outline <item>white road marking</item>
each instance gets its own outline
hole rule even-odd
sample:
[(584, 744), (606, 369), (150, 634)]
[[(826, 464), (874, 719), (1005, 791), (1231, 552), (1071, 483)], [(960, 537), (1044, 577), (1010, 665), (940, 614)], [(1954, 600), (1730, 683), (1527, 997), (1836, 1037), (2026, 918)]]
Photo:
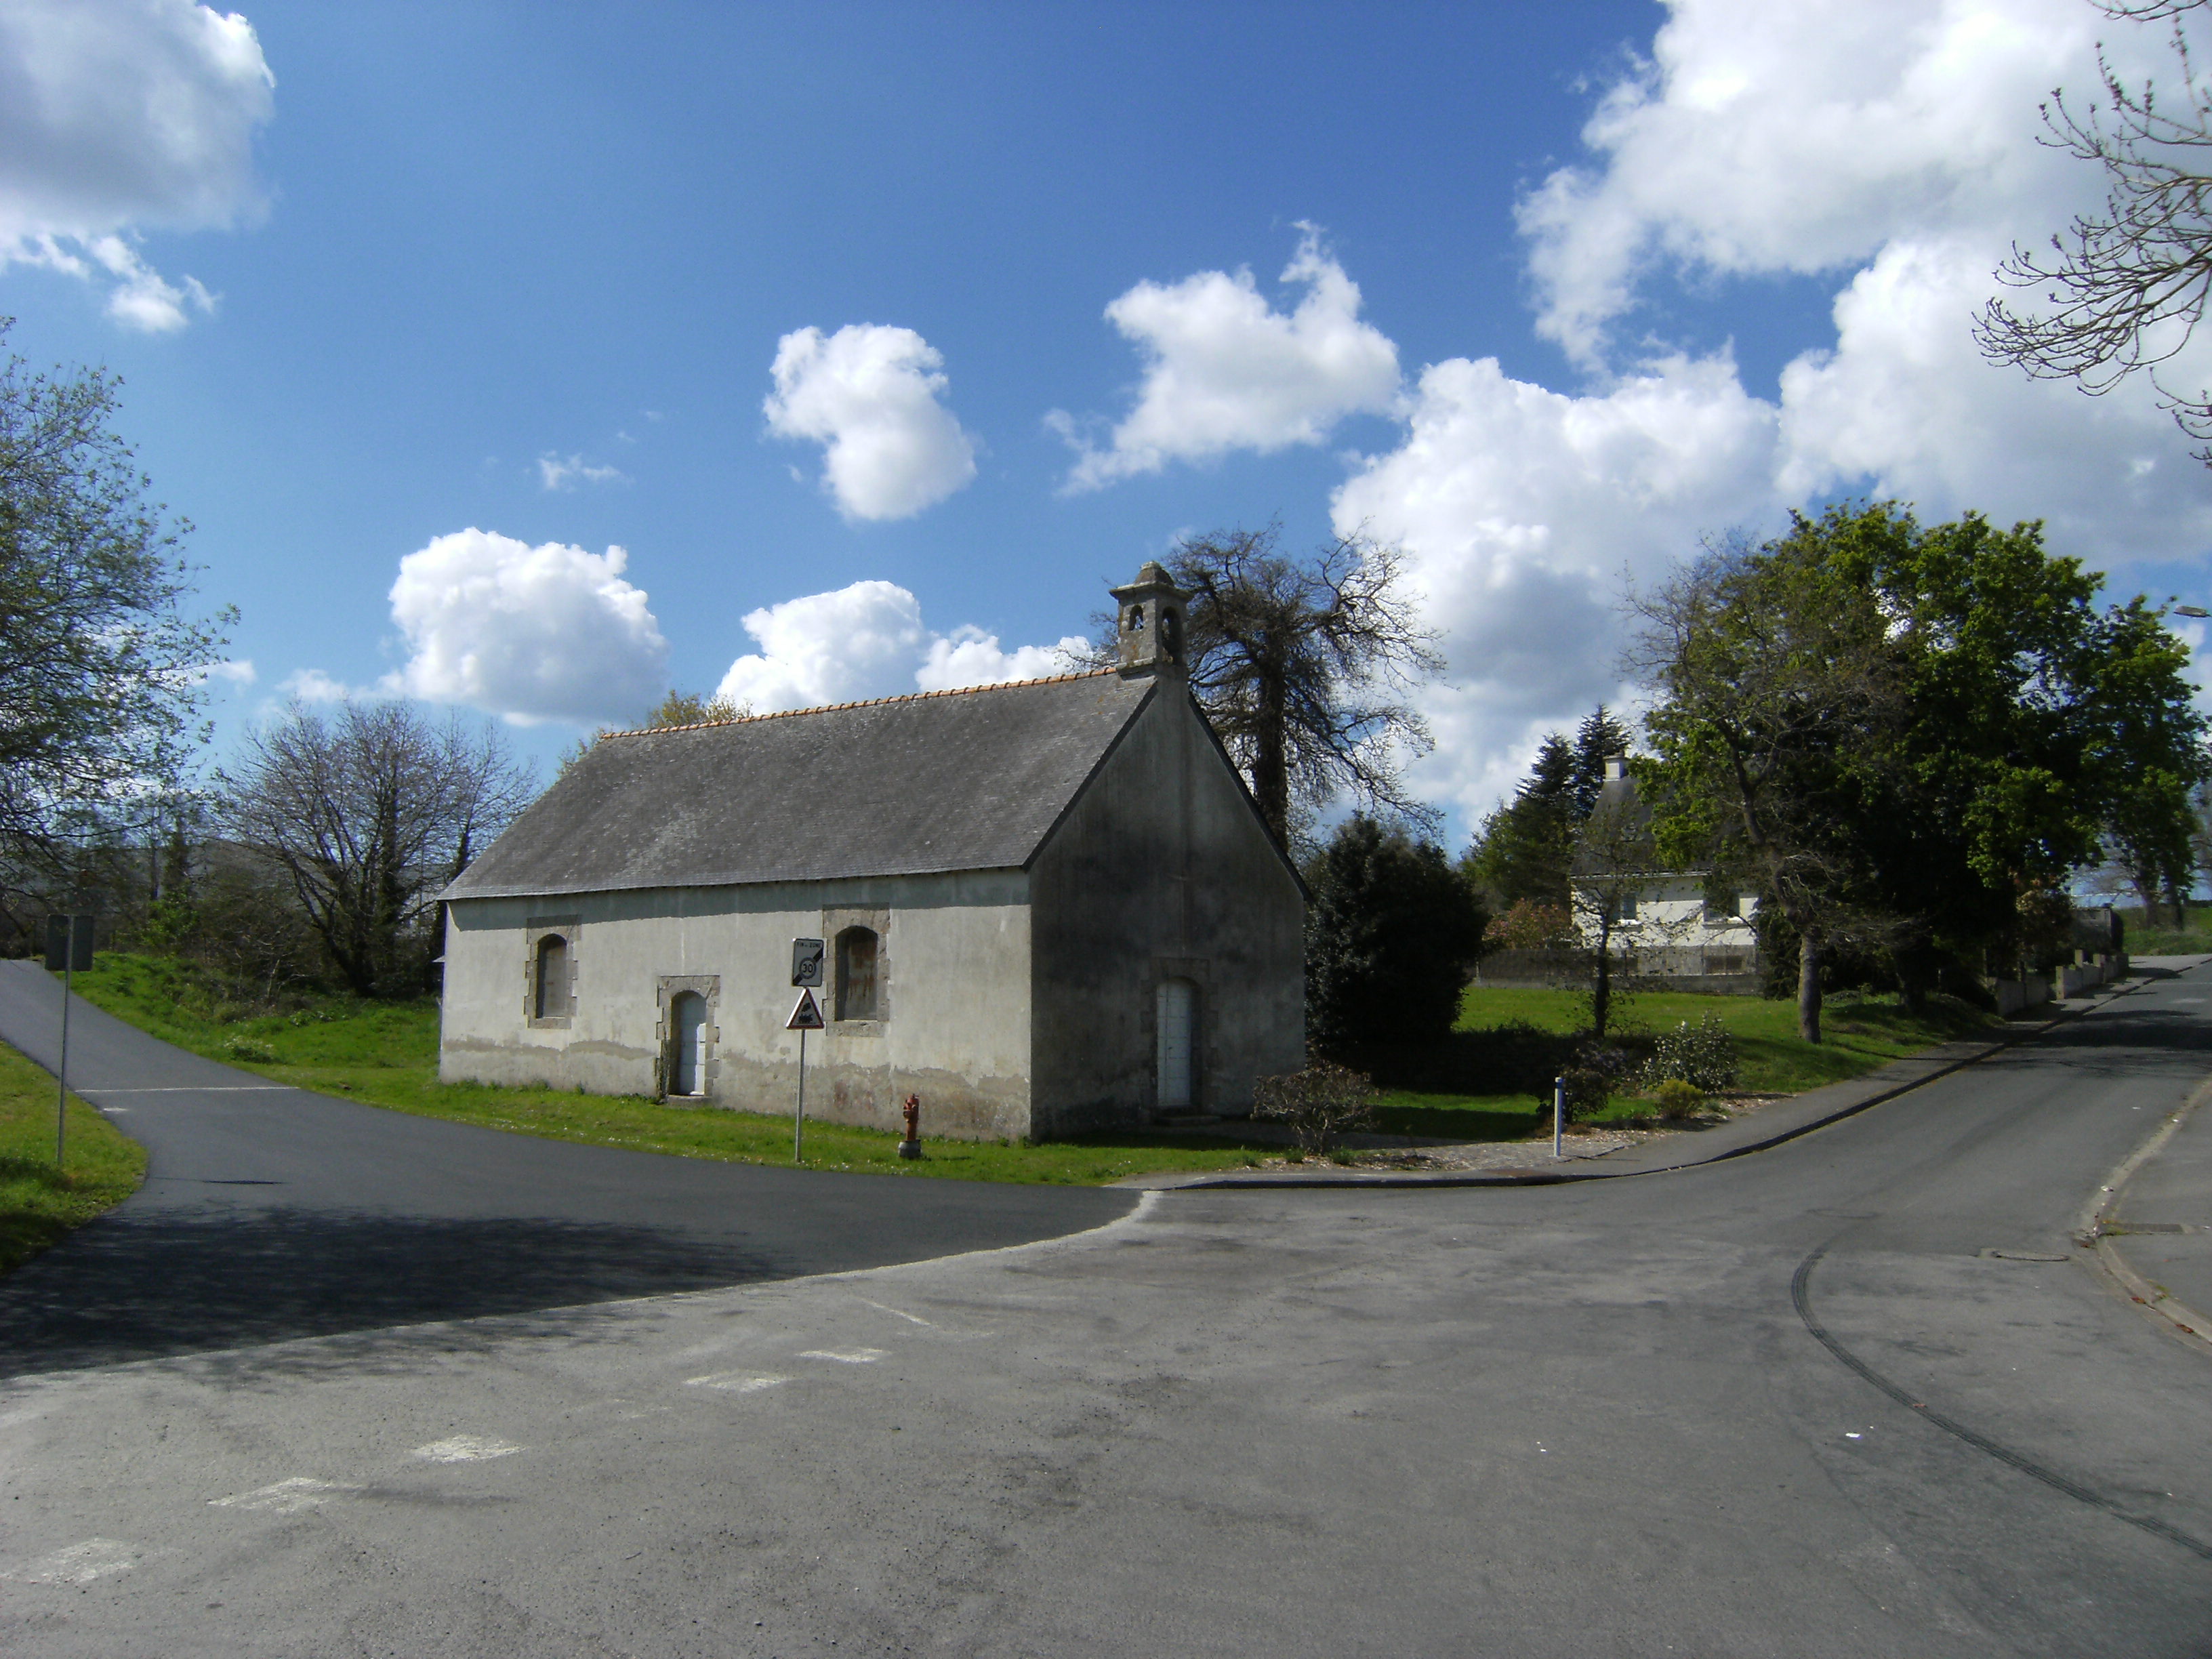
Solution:
[(82, 1096), (122, 1094), (146, 1094), (175, 1092), (229, 1092), (287, 1091), (292, 1085), (174, 1085), (107, 1088), (94, 1086), (79, 1088), (75, 1091)]
[(342, 1495), (363, 1490), (358, 1484), (329, 1481), (306, 1477), (293, 1477), (253, 1491), (209, 1501), (209, 1505), (288, 1515), (318, 1508), (331, 1496)]
[(129, 1571), (137, 1564), (136, 1552), (127, 1543), (103, 1538), (94, 1538), (55, 1552), (9, 1576), (21, 1583), (88, 1584), (105, 1576)]
[(685, 1380), (685, 1386), (707, 1388), (732, 1392), (750, 1393), (774, 1388), (791, 1379), (782, 1376), (738, 1371), (730, 1371), (710, 1374)]
[(831, 1361), (850, 1364), (872, 1364), (887, 1356), (887, 1351), (873, 1348), (863, 1348), (846, 1351), (816, 1350), (802, 1352), (798, 1358)]
[(518, 1453), (526, 1449), (520, 1445), (490, 1437), (461, 1435), (441, 1439), (414, 1449), (410, 1455), (432, 1462), (449, 1463), (492, 1460)]
[(931, 1322), (900, 1310), (876, 1302), (866, 1297), (855, 1297), (863, 1304), (920, 1326), (933, 1329), (939, 1328)]

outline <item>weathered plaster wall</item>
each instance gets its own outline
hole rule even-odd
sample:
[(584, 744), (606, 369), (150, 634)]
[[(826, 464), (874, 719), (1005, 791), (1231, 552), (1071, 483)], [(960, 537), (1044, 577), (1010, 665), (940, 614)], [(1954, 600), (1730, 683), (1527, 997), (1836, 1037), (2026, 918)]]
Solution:
[[(884, 1018), (837, 1023), (807, 1040), (808, 1116), (892, 1129), (906, 1093), (921, 1095), (926, 1133), (975, 1137), (1024, 1136), (1030, 1132), (1028, 880), (1018, 870), (703, 889), (669, 889), (531, 899), (463, 899), (449, 906), (441, 1076), (504, 1085), (544, 1084), (604, 1093), (657, 1093), (666, 1039), (665, 1000), (669, 988), (697, 989), (710, 1000), (707, 1094), (716, 1104), (788, 1115), (796, 1097), (798, 1036), (782, 1029), (796, 994), (788, 986), (789, 940), (797, 935), (829, 938), (854, 918), (881, 922)], [(530, 951), (548, 925), (569, 936), (574, 961), (573, 1008), (565, 1021), (529, 1018)]]
[(1157, 987), (1166, 977), (1187, 977), (1198, 986), (1195, 1109), (1234, 1115), (1249, 1110), (1254, 1077), (1296, 1070), (1304, 1063), (1303, 896), (1179, 682), (1165, 680), (1031, 865), (1036, 1040), (1033, 1114), (1039, 1134), (1140, 1121), (1156, 1109)]

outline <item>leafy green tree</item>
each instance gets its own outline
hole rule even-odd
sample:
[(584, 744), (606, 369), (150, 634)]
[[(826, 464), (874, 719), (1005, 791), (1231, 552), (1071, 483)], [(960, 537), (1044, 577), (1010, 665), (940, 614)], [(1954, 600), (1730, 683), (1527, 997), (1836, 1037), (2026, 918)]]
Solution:
[(119, 383), (97, 369), (40, 375), (11, 356), (0, 367), (0, 887), (11, 902), (72, 879), (75, 848), (92, 827), (106, 829), (136, 801), (178, 781), (203, 732), (194, 727), (207, 671), (218, 661), (232, 611), (203, 620), (187, 614), (191, 571), (179, 553), (189, 525), (165, 518), (128, 446), (112, 429)]
[(1365, 1041), (1439, 1041), (1451, 1031), (1469, 974), (1481, 951), (1486, 917), (1470, 887), (1449, 864), (1441, 848), (1362, 814), (1345, 820), (1304, 872), (1312, 895), (1306, 923), (1309, 1042), (1322, 1054)]
[(1800, 1034), (1818, 1042), (1821, 963), (1838, 949), (1883, 953), (1909, 983), (1934, 960), (2019, 946), (2026, 895), (2057, 890), (2072, 872), (2100, 858), (2117, 816), (2148, 843), (2187, 837), (2186, 815), (2160, 777), (2204, 777), (2203, 725), (2182, 671), (2186, 653), (2142, 599), (2097, 608), (2099, 575), (2045, 550), (2039, 523), (1999, 530), (1978, 514), (1928, 528), (1897, 503), (1838, 504), (1763, 546), (1723, 544), (1634, 602), (1640, 621), (1632, 660), (1661, 699), (1649, 720), (1669, 801), (1657, 829), (1673, 859), (1716, 854), (1750, 872), (1798, 939)]

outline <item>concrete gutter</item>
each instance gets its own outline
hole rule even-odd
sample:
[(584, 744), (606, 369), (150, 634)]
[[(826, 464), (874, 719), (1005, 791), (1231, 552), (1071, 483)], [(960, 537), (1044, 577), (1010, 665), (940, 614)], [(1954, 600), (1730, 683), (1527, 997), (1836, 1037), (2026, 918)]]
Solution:
[(2182, 1303), (2168, 1291), (2144, 1278), (2124, 1256), (2118, 1240), (2128, 1234), (2124, 1224), (2113, 1233), (2106, 1232), (2110, 1219), (2131, 1178), (2162, 1151), (2203, 1103), (2212, 1096), (2212, 1079), (2208, 1079), (2106, 1177), (2087, 1204), (2072, 1232), (2075, 1244), (2093, 1253), (2091, 1258), (2110, 1283), (2121, 1293), (2201, 1351), (2212, 1352), (2212, 1319)]
[(1435, 1173), (1340, 1170), (1181, 1176), (1164, 1172), (1131, 1177), (1113, 1185), (1184, 1190), (1332, 1188), (1508, 1187), (1597, 1181), (1692, 1168), (1767, 1150), (1903, 1095), (2040, 1035), (2147, 984), (2148, 979), (2130, 978), (2075, 1000), (2046, 1020), (2008, 1029), (1999, 1038), (1939, 1044), (1853, 1079), (1808, 1091), (1711, 1129), (1684, 1132), (1635, 1147), (1577, 1160), (1581, 1168), (1550, 1164), (1480, 1171)]

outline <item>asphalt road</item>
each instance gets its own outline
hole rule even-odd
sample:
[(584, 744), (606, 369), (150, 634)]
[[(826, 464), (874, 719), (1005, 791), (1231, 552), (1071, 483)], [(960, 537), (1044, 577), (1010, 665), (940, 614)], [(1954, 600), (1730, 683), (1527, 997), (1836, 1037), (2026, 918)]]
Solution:
[[(0, 1376), (439, 1319), (454, 1319), (873, 1266), (1032, 1240), (1094, 1225), (1129, 1210), (1133, 1196), (1101, 1191), (831, 1174), (712, 1163), (557, 1142), (422, 1118), (278, 1085), (165, 1044), (76, 999), (71, 1013), (70, 1086), (149, 1149), (149, 1180), (137, 1195), (0, 1283)], [(52, 1071), (58, 1061), (59, 982), (32, 962), (0, 962), (0, 1036)]]
[(1620, 1656), (2202, 1656), (2212, 1650), (2212, 1360), (2109, 1289), (2066, 1233), (2100, 1181), (2212, 1067), (2203, 972), (2148, 986), (2055, 1033), (1768, 1152), (1667, 1175), (1540, 1188), (1164, 1193), (1095, 1231), (992, 1252), (698, 1293), (232, 1349), (0, 1384), (0, 1648), (12, 1656), (1065, 1654)]

